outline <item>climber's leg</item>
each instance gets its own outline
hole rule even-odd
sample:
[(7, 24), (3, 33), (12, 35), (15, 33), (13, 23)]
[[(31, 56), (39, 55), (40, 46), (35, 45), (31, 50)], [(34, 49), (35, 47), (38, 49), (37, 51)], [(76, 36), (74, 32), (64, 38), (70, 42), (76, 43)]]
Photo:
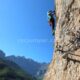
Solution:
[(55, 35), (55, 25), (56, 24), (52, 23), (52, 35)]
[(55, 35), (55, 21), (53, 17), (50, 21), (51, 21), (52, 27), (52, 35)]

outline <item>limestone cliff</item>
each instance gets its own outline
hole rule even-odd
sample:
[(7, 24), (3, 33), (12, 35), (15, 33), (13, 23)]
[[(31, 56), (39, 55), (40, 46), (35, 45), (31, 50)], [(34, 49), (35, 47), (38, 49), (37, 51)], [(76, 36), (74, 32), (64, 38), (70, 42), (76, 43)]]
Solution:
[(80, 0), (56, 0), (56, 19), (57, 17), (56, 25), (55, 42), (55, 52), (53, 58), (53, 59), (49, 67), (47, 72), (44, 77), (44, 80), (80, 80)]

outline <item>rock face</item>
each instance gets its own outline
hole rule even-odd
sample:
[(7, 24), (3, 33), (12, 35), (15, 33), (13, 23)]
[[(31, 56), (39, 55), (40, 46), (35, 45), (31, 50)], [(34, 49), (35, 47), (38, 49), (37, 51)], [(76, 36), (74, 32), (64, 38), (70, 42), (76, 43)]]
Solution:
[(56, 0), (56, 21), (57, 19), (56, 24), (56, 30), (55, 39), (56, 37), (55, 44), (55, 53), (53, 57), (53, 59), (47, 71), (47, 72), (44, 77), (44, 80), (80, 80), (80, 0)]

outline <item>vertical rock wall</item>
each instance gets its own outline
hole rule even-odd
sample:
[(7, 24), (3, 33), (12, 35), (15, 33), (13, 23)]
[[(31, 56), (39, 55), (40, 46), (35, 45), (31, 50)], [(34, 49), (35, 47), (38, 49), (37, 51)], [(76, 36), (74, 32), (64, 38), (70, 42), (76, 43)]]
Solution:
[(56, 0), (56, 20), (57, 18), (56, 25), (56, 29), (55, 40), (56, 38), (55, 45), (55, 52), (53, 58), (53, 59), (47, 71), (47, 72), (44, 77), (44, 80), (80, 80), (80, 0)]

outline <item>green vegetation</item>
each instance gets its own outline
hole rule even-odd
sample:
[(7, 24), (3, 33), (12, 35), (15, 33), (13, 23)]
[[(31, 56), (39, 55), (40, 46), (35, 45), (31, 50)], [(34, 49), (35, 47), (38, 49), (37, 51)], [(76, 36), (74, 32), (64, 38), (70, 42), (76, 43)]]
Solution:
[(30, 75), (26, 73), (21, 69), (19, 68), (21, 67), (17, 67), (19, 66), (14, 63), (10, 61), (6, 60), (0, 59), (0, 80), (37, 80)]

